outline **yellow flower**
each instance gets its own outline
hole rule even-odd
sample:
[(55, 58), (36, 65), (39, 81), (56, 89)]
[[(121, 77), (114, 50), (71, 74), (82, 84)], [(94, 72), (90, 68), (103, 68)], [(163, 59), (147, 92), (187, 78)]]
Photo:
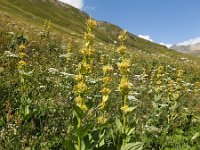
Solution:
[(85, 74), (91, 72), (91, 68), (92, 69), (90, 64), (86, 63), (87, 62), (83, 62), (79, 64), (79, 69), (82, 74)]
[(83, 103), (80, 107), (83, 111), (87, 111), (88, 109), (86, 105), (84, 104)]
[(100, 92), (104, 95), (109, 95), (111, 91), (109, 88), (104, 87)]
[(158, 69), (158, 74), (162, 73), (164, 69), (164, 67), (163, 66), (159, 66)]
[(161, 85), (162, 81), (161, 83), (161, 80), (159, 80), (155, 83), (158, 85)]
[(177, 75), (178, 78), (182, 78), (183, 74), (183, 70), (178, 70)]
[(127, 113), (128, 108), (129, 109), (128, 105), (125, 105), (120, 108), (124, 113)]
[(20, 52), (19, 55), (20, 58), (23, 58), (27, 56), (27, 54), (23, 52)]
[(110, 77), (103, 77), (102, 82), (103, 80), (104, 84), (107, 84), (111, 82), (112, 80), (112, 78)]
[(21, 60), (18, 62), (18, 67), (20, 68), (24, 68), (27, 64), (25, 61)]
[(103, 116), (99, 116), (97, 120), (98, 123), (101, 124), (105, 124), (107, 120), (108, 119), (104, 116), (106, 115), (101, 115)]
[(78, 82), (83, 80), (83, 75), (80, 74), (75, 76), (75, 80)]
[(97, 22), (90, 17), (87, 21), (86, 24), (91, 28), (93, 28), (97, 26)]
[(128, 79), (124, 78), (122, 78), (120, 84), (119, 83), (119, 88), (122, 93), (127, 94), (130, 90), (131, 86), (130, 88), (130, 81), (129, 83)]
[(113, 69), (113, 67), (109, 65), (106, 65), (105, 67), (104, 65), (102, 69), (104, 74), (111, 72)]
[(123, 33), (122, 31), (118, 37), (119, 41), (124, 42), (127, 38), (126, 31), (123, 31)]
[(125, 54), (126, 50), (126, 46), (122, 45), (117, 48), (118, 53), (122, 54), (121, 55)]
[(80, 50), (80, 54), (81, 53), (86, 56), (90, 56), (89, 57), (94, 53), (94, 50), (90, 48), (84, 48)]
[(26, 46), (22, 44), (19, 46), (19, 52), (24, 52), (24, 51), (26, 48)]
[(83, 82), (78, 83), (75, 87), (75, 91), (78, 93), (84, 93), (87, 89), (87, 85)]
[(83, 100), (81, 96), (80, 95), (76, 97), (75, 100), (75, 101), (77, 105), (81, 105), (83, 102)]
[(174, 91), (174, 81), (172, 80), (170, 80), (167, 85), (169, 91), (172, 92)]
[(131, 60), (125, 59), (120, 63), (118, 63), (118, 67), (120, 71), (120, 72), (125, 73), (130, 71), (130, 61)]
[(84, 35), (84, 39), (87, 41), (93, 41), (95, 38), (95, 34), (94, 34), (90, 32), (89, 33), (85, 33)]

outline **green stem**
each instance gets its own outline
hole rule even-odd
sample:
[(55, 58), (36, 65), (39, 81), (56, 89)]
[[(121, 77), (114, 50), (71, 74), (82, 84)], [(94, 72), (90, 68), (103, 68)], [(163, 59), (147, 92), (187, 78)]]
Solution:
[[(79, 135), (78, 138), (78, 150), (81, 150), (81, 139)], [(76, 127), (80, 128), (81, 126), (81, 120), (82, 119), (78, 118), (78, 126)]]
[[(124, 134), (126, 131), (126, 118), (127, 120), (125, 112), (123, 112), (123, 120)], [(123, 95), (123, 101), (124, 109), (126, 107), (127, 99), (127, 95)], [(126, 138), (127, 137), (123, 138), (123, 147), (126, 143)]]

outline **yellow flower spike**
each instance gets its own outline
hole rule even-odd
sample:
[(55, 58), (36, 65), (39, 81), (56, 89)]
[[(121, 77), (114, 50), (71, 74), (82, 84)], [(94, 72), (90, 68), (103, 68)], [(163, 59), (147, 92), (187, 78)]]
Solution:
[(84, 62), (80, 63), (80, 64), (78, 68), (80, 72), (80, 73), (85, 74), (91, 72), (91, 68), (92, 69), (90, 64), (85, 63), (87, 62)]
[(19, 52), (24, 52), (26, 48), (26, 46), (22, 44), (19, 46)]
[(127, 38), (126, 31), (124, 31), (120, 33), (118, 37), (119, 41), (122, 42), (126, 41)]
[(120, 83), (119, 85), (119, 89), (122, 93), (126, 94), (129, 93), (131, 86), (130, 85), (130, 81), (129, 83), (128, 79), (124, 78), (122, 78)]
[(127, 49), (126, 46), (122, 45), (117, 48), (117, 52), (122, 55), (124, 55)]
[(86, 24), (91, 28), (95, 28), (97, 26), (97, 22), (96, 21), (91, 18), (93, 17), (91, 17), (87, 20)]
[(183, 76), (183, 72), (184, 74), (183, 70), (178, 70), (177, 75), (178, 78), (182, 78)]
[(177, 73), (177, 80), (176, 78), (177, 82), (182, 82), (183, 72), (184, 74), (183, 70), (178, 70)]
[(78, 82), (83, 81), (83, 75), (80, 74), (75, 76), (75, 80)]
[(75, 91), (80, 94), (85, 92), (88, 88), (86, 84), (83, 82), (78, 83), (75, 87)]
[(104, 65), (102, 69), (104, 74), (111, 73), (109, 72), (113, 71), (113, 67), (109, 65), (106, 65), (105, 67)]
[(167, 85), (169, 91), (172, 92), (174, 91), (174, 81), (172, 80), (170, 80)]
[(88, 110), (87, 106), (84, 104), (83, 103), (80, 107), (84, 112)]
[(80, 54), (81, 53), (86, 56), (90, 57), (94, 52), (94, 50), (90, 48), (83, 48), (80, 50)]
[(163, 66), (159, 66), (158, 69), (158, 74), (162, 73), (164, 69), (164, 67)]
[(104, 87), (100, 92), (104, 95), (109, 95), (111, 91), (109, 88)]
[(20, 52), (19, 55), (20, 59), (21, 58), (27, 57), (27, 54), (23, 52)]
[[(87, 41), (90, 41), (91, 44), (91, 40), (92, 42), (95, 38), (95, 34), (94, 34), (90, 32), (89, 33), (85, 33), (84, 35), (84, 39)], [(89, 44), (88, 43), (88, 45), (89, 45)]]
[(76, 97), (75, 100), (77, 107), (79, 105), (80, 106), (83, 102), (83, 100), (81, 96), (80, 95)]
[(103, 80), (104, 84), (109, 84), (112, 80), (112, 78), (110, 77), (103, 77), (102, 82)]
[(125, 59), (120, 63), (118, 63), (118, 67), (121, 73), (125, 73), (130, 71), (130, 64), (131, 64), (129, 59)]
[(18, 62), (19, 68), (22, 68), (26, 66), (27, 64), (25, 61), (21, 60)]

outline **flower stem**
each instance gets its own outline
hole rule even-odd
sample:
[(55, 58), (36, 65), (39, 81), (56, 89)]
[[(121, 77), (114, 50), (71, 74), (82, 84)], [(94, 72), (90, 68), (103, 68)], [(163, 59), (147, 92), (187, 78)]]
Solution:
[[(81, 138), (82, 137), (78, 136), (78, 150), (81, 150)], [(81, 120), (82, 119), (78, 118), (78, 126), (76, 127), (80, 128), (81, 126)]]

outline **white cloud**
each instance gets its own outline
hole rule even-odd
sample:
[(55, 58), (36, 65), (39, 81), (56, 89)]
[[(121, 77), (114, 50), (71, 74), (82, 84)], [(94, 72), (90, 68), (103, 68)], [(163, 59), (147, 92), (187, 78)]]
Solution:
[(167, 46), (165, 47), (169, 48), (173, 45), (168, 43), (169, 44), (167, 44), (163, 42), (161, 42), (160, 45)]
[(153, 41), (149, 35), (138, 35), (138, 37), (142, 38), (151, 42), (153, 42)]
[(200, 37), (198, 37), (196, 38), (187, 40), (183, 42), (178, 43), (177, 45), (180, 46), (187, 46), (196, 44), (200, 43)]
[(71, 5), (79, 9), (82, 9), (84, 5), (84, 0), (58, 0), (64, 3), (66, 3)]

